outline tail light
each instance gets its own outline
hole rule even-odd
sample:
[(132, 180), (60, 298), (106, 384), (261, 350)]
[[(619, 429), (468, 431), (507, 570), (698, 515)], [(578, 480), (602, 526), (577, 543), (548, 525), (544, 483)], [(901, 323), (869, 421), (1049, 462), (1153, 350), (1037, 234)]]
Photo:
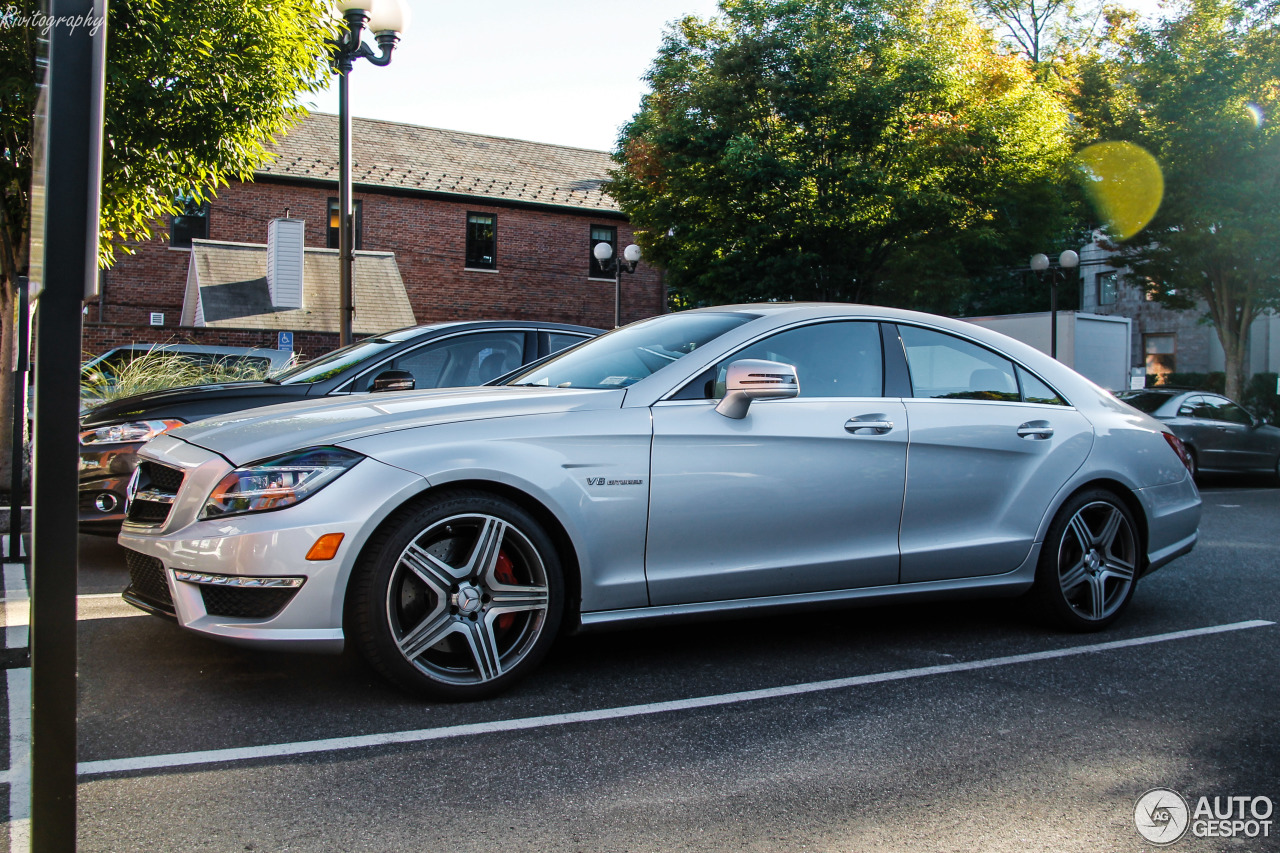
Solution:
[(1163, 432), (1162, 435), (1171, 448), (1186, 467), (1188, 471), (1192, 471), (1192, 461), (1189, 453), (1183, 441), (1171, 432)]

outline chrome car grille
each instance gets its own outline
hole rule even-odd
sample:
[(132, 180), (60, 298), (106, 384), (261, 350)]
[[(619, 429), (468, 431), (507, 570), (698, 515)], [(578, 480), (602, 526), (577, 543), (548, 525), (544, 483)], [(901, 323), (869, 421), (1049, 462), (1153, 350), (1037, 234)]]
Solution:
[(149, 525), (158, 525), (166, 521), (177, 493), (181, 486), (185, 475), (183, 470), (149, 460), (143, 460), (138, 467), (136, 491), (130, 504), (127, 518), (130, 522)]

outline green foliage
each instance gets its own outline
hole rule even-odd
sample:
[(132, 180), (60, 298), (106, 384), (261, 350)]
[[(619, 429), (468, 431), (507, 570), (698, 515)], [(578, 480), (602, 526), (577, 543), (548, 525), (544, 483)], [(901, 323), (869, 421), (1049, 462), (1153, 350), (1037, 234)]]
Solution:
[(1139, 30), (1130, 42), (1130, 52), (1112, 63), (1099, 63), (1081, 94), (1079, 115), (1096, 138), (1128, 140), (1144, 146), (1161, 163), (1165, 184), (1164, 202), (1147, 230), (1122, 248), (1121, 257), (1156, 299), (1172, 309), (1192, 309), (1202, 304), (1226, 352), (1226, 394), (1240, 398), (1249, 325), (1264, 311), (1280, 307), (1280, 123), (1280, 30), (1274, 5), (1266, 13), (1244, 0), (1188, 0), (1175, 18)]
[[(118, 247), (128, 252), (128, 242), (146, 240), (160, 217), (178, 211), (174, 200), (181, 195), (202, 203), (231, 177), (248, 178), (266, 156), (264, 144), (300, 119), (299, 95), (324, 88), (328, 73), (329, 40), (336, 32), (328, 0), (112, 0), (108, 7), (100, 262), (109, 266)], [(0, 28), (0, 327), (0, 361), (7, 364), (14, 344), (14, 295), (16, 276), (26, 273), (31, 200), (32, 116), (35, 109), (38, 31), (14, 24), (28, 20), (37, 7), (31, 0), (5, 0), (0, 10), (15, 9), (16, 14)], [(11, 424), (0, 421), (0, 477), (4, 477)], [(0, 407), (8, 411), (12, 390), (9, 370), (0, 371)]]
[(127, 0), (110, 4), (103, 183), (102, 257), (109, 264), (115, 244), (149, 238), (152, 225), (163, 214), (179, 213), (174, 200), (187, 195), (202, 203), (231, 177), (247, 180), (266, 157), (264, 144), (293, 125), (304, 112), (297, 104), (298, 95), (323, 89), (328, 79), (326, 40), (334, 35), (328, 3), (323, 0)]
[(81, 403), (90, 406), (137, 394), (164, 389), (249, 380), (259, 380), (289, 368), (292, 363), (273, 372), (258, 365), (252, 360), (226, 356), (209, 362), (153, 349), (119, 365), (105, 366), (81, 376)]
[(1034, 231), (1038, 251), (1063, 223), (1066, 144), (1065, 113), (1054, 96), (1036, 84), (1025, 62), (1002, 54), (965, 6), (950, 2), (925, 3), (920, 0), (725, 0), (716, 19), (687, 18), (669, 33), (647, 77), (651, 91), (619, 140), (611, 191), (636, 226), (647, 257), (665, 268), (676, 304), (785, 299), (880, 301), (911, 305), (964, 302), (975, 269), (1023, 262), (1020, 238)]
[(36, 10), (35, 4), (25, 0), (0, 6), (0, 15), (12, 10), (14, 14), (0, 29), (0, 282), (7, 287), (11, 271), (26, 267), (26, 239), (29, 217), (29, 193), (32, 162), (31, 136), (36, 97), (35, 67), (38, 34), (29, 28), (16, 26), (16, 20), (29, 18)]

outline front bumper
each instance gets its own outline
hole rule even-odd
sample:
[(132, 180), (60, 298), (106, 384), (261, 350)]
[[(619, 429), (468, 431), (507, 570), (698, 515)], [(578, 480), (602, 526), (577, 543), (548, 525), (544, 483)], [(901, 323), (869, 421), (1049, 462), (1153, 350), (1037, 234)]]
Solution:
[(79, 460), (79, 525), (81, 530), (89, 533), (112, 534), (118, 531), (125, 517), (124, 510), (127, 483), (138, 464), (137, 452), (143, 445), (139, 442), (95, 445), (90, 447), (81, 446)]
[[(187, 476), (167, 520), (152, 527), (126, 522), (117, 540), (127, 550), (132, 582), (125, 598), (148, 612), (172, 616), (182, 627), (235, 644), (303, 651), (338, 652), (343, 648), (342, 620), (347, 582), (359, 556), (358, 549), (387, 514), (427, 486), (422, 478), (367, 457), (327, 487), (297, 505), (278, 510), (204, 521), (196, 518), (210, 489), (232, 466), (217, 455), (169, 437), (162, 448), (149, 447), (144, 456), (185, 470)], [(308, 561), (305, 555), (320, 536), (331, 533), (344, 533), (343, 542), (332, 560)]]

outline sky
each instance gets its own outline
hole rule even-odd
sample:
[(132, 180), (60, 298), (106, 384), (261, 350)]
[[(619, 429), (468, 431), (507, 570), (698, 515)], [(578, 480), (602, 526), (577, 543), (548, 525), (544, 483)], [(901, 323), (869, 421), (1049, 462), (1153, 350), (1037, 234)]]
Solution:
[[(350, 78), (352, 114), (356, 116), (597, 150), (613, 150), (621, 127), (635, 114), (646, 88), (642, 79), (657, 53), (664, 31), (674, 22), (690, 14), (707, 19), (717, 12), (716, 0), (486, 0), (442, 3), (437, 0), (409, 0), (412, 18), (389, 67), (379, 68), (364, 60), (357, 61)], [(316, 111), (338, 113), (336, 84), (310, 103)], [(1124, 4), (1151, 14), (1157, 0), (1129, 0)]]
[[(442, 3), (437, 0), (409, 0), (413, 19), (389, 66), (381, 68), (359, 59), (350, 75), (350, 103), (354, 116), (600, 150), (612, 150), (621, 127), (636, 113), (645, 88), (642, 78), (656, 55), (666, 26), (690, 14), (706, 18), (716, 13), (716, 0), (490, 0)], [(312, 103), (318, 112), (338, 112), (336, 84)]]

